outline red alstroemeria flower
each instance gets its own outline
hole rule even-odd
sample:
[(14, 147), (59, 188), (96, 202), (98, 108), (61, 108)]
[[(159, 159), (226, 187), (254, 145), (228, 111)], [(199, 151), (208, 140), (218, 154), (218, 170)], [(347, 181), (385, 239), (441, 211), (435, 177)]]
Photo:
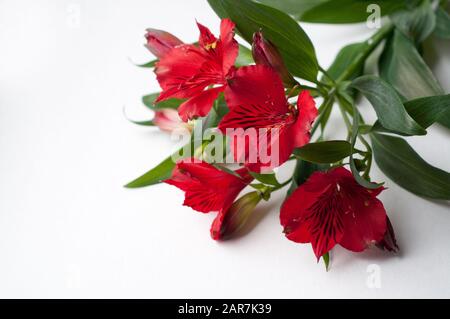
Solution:
[(351, 172), (342, 167), (326, 172), (314, 172), (307, 181), (296, 189), (281, 207), (280, 220), (287, 238), (297, 243), (311, 243), (315, 254), (318, 259), (333, 248), (337, 244), (351, 251), (360, 252), (366, 249), (369, 245), (383, 243), (386, 234), (393, 235), (393, 230), (388, 228), (388, 220), (384, 206), (376, 197), (385, 188), (381, 187), (373, 190), (367, 189), (357, 183)]
[(188, 206), (202, 213), (208, 213), (214, 211), (219, 212), (211, 228), (211, 234), (214, 239), (220, 239), (220, 229), (226, 213), (238, 195), (253, 179), (246, 168), (236, 170), (234, 175), (219, 169), (205, 162), (196, 163), (194, 159), (188, 159), (190, 160), (178, 162), (172, 174), (171, 178), (164, 182), (177, 187), (185, 192), (185, 199), (183, 205)]
[(156, 65), (155, 71), (159, 84), (163, 90), (156, 102), (172, 98), (188, 99), (178, 109), (181, 118), (186, 121), (195, 117), (206, 116), (210, 110), (214, 101), (225, 88), (227, 83), (227, 78), (233, 73), (235, 60), (238, 54), (238, 44), (234, 39), (234, 23), (227, 19), (223, 19), (220, 28), (220, 38), (218, 39), (204, 26), (197, 23), (200, 31), (199, 46), (187, 44), (177, 46), (164, 55)]
[[(313, 99), (308, 91), (302, 91), (298, 98), (296, 107), (288, 103), (282, 82), (278, 75), (272, 68), (262, 65), (256, 65), (238, 68), (225, 91), (225, 97), (230, 111), (219, 124), (219, 129), (225, 134), (232, 136), (232, 149), (236, 160), (249, 160), (249, 151), (260, 150), (261, 145), (267, 146), (268, 150), (265, 154), (269, 154), (273, 151), (278, 151), (278, 157), (276, 161), (271, 160), (261, 165), (266, 168), (273, 168), (287, 161), (295, 148), (300, 147), (309, 142), (311, 125), (318, 113)], [(232, 133), (229, 129), (241, 129), (246, 130), (254, 128), (257, 132), (257, 145), (250, 145), (251, 143), (245, 143), (246, 134), (236, 135), (236, 131)], [(278, 132), (277, 136), (272, 137), (271, 129)], [(265, 133), (261, 133), (260, 129), (265, 129)], [(259, 166), (253, 164), (252, 169)]]

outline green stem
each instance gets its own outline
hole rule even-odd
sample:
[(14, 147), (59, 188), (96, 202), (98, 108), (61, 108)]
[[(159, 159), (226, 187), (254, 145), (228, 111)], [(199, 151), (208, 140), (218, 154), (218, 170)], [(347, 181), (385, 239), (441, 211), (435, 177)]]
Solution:
[(394, 27), (390, 22), (383, 27), (377, 32), (367, 40), (364, 42), (367, 46), (366, 49), (358, 54), (352, 63), (339, 77), (336, 81), (338, 83), (349, 79), (354, 72), (358, 69), (363, 61), (367, 59), (367, 58), (379, 44), (382, 41), (391, 33)]
[(352, 125), (344, 108), (341, 103), (337, 103), (339, 104), (339, 108), (341, 112), (343, 118), (346, 126), (347, 128), (347, 140), (350, 140), (351, 137)]
[(278, 190), (288, 185), (292, 180), (292, 178), (289, 179), (281, 184), (272, 189), (271, 192), (277, 191)]
[[(336, 84), (335, 80), (328, 74), (328, 72), (319, 65), (319, 70), (324, 74), (326, 78), (328, 78), (330, 82), (334, 85)], [(322, 85), (327, 85), (326, 83), (322, 83)]]
[(319, 88), (317, 88), (306, 85), (301, 84), (297, 84), (288, 91), (288, 97), (292, 97), (298, 95), (302, 90), (306, 90), (310, 91), (311, 95), (314, 97), (318, 97), (324, 94), (322, 90)]
[(334, 93), (332, 93), (332, 95), (327, 96), (319, 108), (319, 114), (315, 121), (311, 130), (311, 136), (313, 135), (321, 123), (321, 120), (326, 113), (327, 113), (327, 109), (333, 105), (334, 101)]

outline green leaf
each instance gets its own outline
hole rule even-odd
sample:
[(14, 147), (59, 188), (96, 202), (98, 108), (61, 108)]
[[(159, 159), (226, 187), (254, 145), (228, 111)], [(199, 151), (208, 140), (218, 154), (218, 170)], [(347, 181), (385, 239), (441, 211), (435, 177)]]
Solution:
[(252, 176), (258, 181), (267, 185), (278, 186), (280, 185), (277, 179), (276, 180), (276, 176), (274, 173), (266, 174), (261, 174), (253, 172), (250, 171), (251, 176)]
[(309, 143), (300, 148), (296, 149), (294, 152), (295, 156), (307, 161), (315, 163), (333, 163), (337, 162), (346, 157), (350, 156), (352, 147), (350, 143), (346, 141), (338, 140), (328, 141), (323, 142)]
[(450, 174), (429, 164), (420, 157), (414, 150), (404, 139), (396, 137), (378, 134), (372, 134), (371, 137), (375, 160), (379, 168), (393, 181), (405, 189), (417, 195), (437, 199), (450, 200)]
[(154, 59), (156, 60), (153, 60), (143, 64), (134, 64), (138, 67), (145, 68), (153, 68), (158, 60)]
[[(175, 158), (179, 160), (185, 158), (193, 156), (198, 153), (199, 150), (203, 149), (207, 142), (195, 140), (193, 135), (190, 142), (184, 146), (168, 157), (155, 167), (150, 170), (143, 175), (134, 180), (126, 185), (124, 186), (127, 188), (137, 188), (154, 185), (162, 182), (167, 179), (171, 177), (174, 168), (176, 164), (173, 159)], [(184, 150), (190, 150), (190, 152), (185, 153)]]
[(262, 3), (275, 8), (289, 14), (297, 19), (301, 19), (301, 16), (307, 11), (320, 4), (321, 4), (326, 2), (330, 0), (258, 0)]
[(124, 186), (127, 188), (136, 188), (148, 186), (152, 185), (157, 184), (171, 177), (172, 171), (175, 166), (175, 164), (171, 156), (167, 158), (155, 167), (143, 175)]
[(375, 76), (368, 75), (357, 78), (353, 81), (352, 86), (361, 92), (370, 102), (374, 108), (381, 124), (386, 128), (394, 132), (397, 132), (408, 135), (425, 135), (426, 131), (408, 114), (403, 105), (401, 100), (393, 88), (386, 82)]
[(437, 37), (444, 39), (450, 39), (450, 16), (444, 9), (440, 8), (438, 8), (436, 12), (436, 27), (434, 33)]
[[(420, 98), (405, 102), (404, 103), (405, 108), (409, 115), (422, 127), (426, 129), (427, 128), (434, 123), (438, 121), (442, 124), (450, 123), (450, 95), (438, 95), (440, 96), (435, 96)], [(371, 131), (380, 132), (393, 132), (386, 129), (377, 121), (372, 128)], [(445, 125), (449, 128), (450, 128), (450, 125)]]
[[(181, 148), (176, 152), (167, 158), (155, 167), (143, 175), (131, 182), (124, 186), (130, 188), (136, 188), (148, 186), (157, 184), (163, 181), (171, 176), (175, 164), (172, 159), (175, 154), (177, 159), (184, 158), (190, 156), (195, 156), (199, 150), (204, 148), (206, 144), (211, 141), (204, 140), (198, 141), (202, 138), (200, 133), (200, 138), (197, 138), (196, 130), (196, 125), (194, 124), (194, 131), (191, 137), (191, 141), (187, 145)], [(195, 123), (202, 123), (203, 132), (207, 129), (211, 128), (214, 123), (214, 120), (208, 120), (208, 116), (204, 118), (198, 119)], [(190, 149), (190, 153), (186, 154), (181, 152), (186, 149)], [(215, 113), (213, 111), (209, 113)], [(190, 147), (185, 147), (188, 145)]]
[(359, 112), (356, 107), (357, 106), (352, 102), (353, 120), (352, 126), (351, 145), (351, 154), (349, 159), (351, 171), (356, 181), (362, 186), (369, 189), (374, 189), (378, 188), (383, 185), (371, 182), (362, 177), (359, 173), (358, 168), (353, 157), (354, 149), (358, 135), (360, 116)]
[[(342, 48), (337, 55), (334, 61), (327, 71), (328, 75), (330, 75), (336, 81), (344, 72), (361, 54), (363, 52), (370, 46), (367, 43), (363, 42), (359, 43), (350, 44)], [(364, 60), (361, 60), (354, 72), (347, 80), (351, 80), (363, 74), (364, 69)]]
[(380, 60), (380, 76), (389, 83), (407, 100), (411, 100), (417, 98), (426, 96), (441, 95), (445, 93), (433, 74), (421, 57), (413, 43), (400, 32), (396, 31), (388, 43), (384, 51)]
[(169, 108), (173, 109), (177, 109), (179, 106), (184, 100), (180, 99), (169, 99), (155, 104), (155, 100), (156, 100), (160, 93), (154, 93), (152, 94), (146, 95), (142, 97), (142, 100), (143, 104), (153, 111), (161, 109), (165, 109)]
[(396, 27), (406, 36), (414, 40), (418, 43), (422, 42), (432, 33), (435, 28), (436, 24), (436, 17), (432, 7), (430, 1), (424, 0), (421, 5), (417, 7), (412, 10), (405, 10), (399, 11), (395, 13), (390, 17)]
[(328, 1), (319, 5), (315, 6), (301, 15), (300, 20), (302, 21), (316, 23), (333, 23), (337, 24), (342, 23), (353, 23), (366, 21), (373, 12), (367, 12), (368, 6), (372, 4), (378, 4), (381, 9), (381, 15), (386, 15), (401, 9), (405, 8), (405, 4), (403, 1), (381, 0), (376, 1), (372, 0), (341, 0), (337, 1)]
[(254, 63), (252, 53), (252, 51), (246, 47), (240, 44), (239, 45), (239, 53), (235, 63), (237, 67), (241, 66), (245, 66)]
[(450, 128), (450, 112), (448, 111), (445, 113), (444, 113), (438, 121), (440, 124), (448, 128), (449, 130)]
[(155, 126), (155, 123), (154, 125), (153, 120), (136, 121), (132, 120), (127, 118), (127, 120), (134, 124), (142, 126)]
[(426, 97), (416, 99), (403, 103), (406, 109), (413, 119), (418, 123), (424, 128), (426, 128), (438, 121), (445, 121), (444, 118), (447, 118), (447, 123), (450, 116), (450, 94), (442, 95)]
[(254, 32), (261, 30), (264, 32), (264, 36), (272, 42), (279, 50), (290, 73), (297, 76), (313, 82), (317, 82), (318, 65), (314, 48), (310, 40), (298, 23), (285, 13), (271, 7), (248, 0), (242, 0), (238, 1), (230, 0), (208, 0), (210, 5), (221, 18), (230, 18), (236, 25), (240, 35), (251, 45)]

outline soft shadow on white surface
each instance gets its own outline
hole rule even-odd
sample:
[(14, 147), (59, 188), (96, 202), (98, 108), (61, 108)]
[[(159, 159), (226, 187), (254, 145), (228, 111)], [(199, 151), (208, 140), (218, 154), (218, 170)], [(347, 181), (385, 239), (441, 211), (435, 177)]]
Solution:
[[(150, 128), (135, 127), (123, 117), (122, 108), (129, 106), (131, 114), (145, 118), (152, 114), (143, 107), (139, 110), (141, 96), (159, 90), (153, 72), (135, 67), (128, 61), (144, 62), (152, 58), (143, 46), (145, 27), (166, 29), (188, 42), (197, 39), (196, 19), (217, 32), (219, 21), (205, 1), (160, 0), (108, 1), (66, 0), (60, 1), (2, 0), (0, 4), (0, 41), (2, 45), (0, 64), (0, 239), (0, 297), (167, 297), (190, 298), (213, 297), (283, 297), (287, 298), (332, 297), (450, 297), (449, 265), (450, 215), (448, 204), (436, 203), (417, 197), (399, 188), (374, 167), (374, 180), (385, 181), (389, 188), (381, 196), (395, 229), (403, 253), (399, 256), (389, 256), (374, 249), (358, 255), (337, 247), (333, 252), (332, 269), (326, 273), (322, 263), (317, 264), (310, 245), (299, 245), (284, 239), (278, 219), (278, 209), (286, 191), (274, 195), (267, 211), (256, 211), (261, 218), (244, 237), (225, 243), (216, 243), (209, 238), (209, 228), (215, 214), (204, 215), (182, 206), (183, 197), (180, 191), (165, 184), (139, 190), (126, 190), (121, 186), (156, 164), (170, 153), (173, 144), (167, 136), (156, 133)], [(344, 44), (365, 39), (372, 32), (363, 26), (303, 25), (314, 42), (320, 63), (326, 67)], [(428, 162), (450, 171), (449, 132), (434, 126), (426, 137), (416, 137), (407, 139)], [(450, 87), (450, 56), (445, 48), (446, 55), (435, 62), (436, 71), (447, 92)], [(379, 265), (381, 280), (380, 288), (371, 288), (366, 284), (372, 264)], [(335, 113), (327, 137), (342, 137), (343, 129)], [(80, 24), (74, 24), (71, 14), (79, 8)], [(364, 110), (368, 117), (374, 114), (367, 105)]]

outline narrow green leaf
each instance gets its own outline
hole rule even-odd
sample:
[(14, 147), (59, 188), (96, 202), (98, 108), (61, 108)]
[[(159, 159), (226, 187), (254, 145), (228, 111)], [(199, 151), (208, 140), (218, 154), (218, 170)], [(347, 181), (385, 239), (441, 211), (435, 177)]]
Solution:
[(230, 0), (208, 0), (210, 5), (221, 18), (229, 18), (236, 23), (237, 29), (239, 33), (251, 45), (254, 32), (261, 30), (264, 32), (264, 36), (272, 42), (279, 50), (290, 73), (297, 76), (313, 82), (317, 81), (318, 66), (314, 48), (309, 38), (297, 22), (285, 13), (271, 7), (249, 0), (242, 0), (238, 1)]
[(331, 23), (335, 24), (346, 23), (353, 23), (366, 21), (373, 12), (367, 12), (369, 5), (376, 4), (380, 6), (381, 10), (380, 15), (386, 15), (401, 9), (405, 8), (405, 1), (380, 0), (376, 1), (372, 0), (340, 0), (338, 1), (328, 1), (313, 7), (309, 10), (303, 13), (300, 18), (301, 21), (316, 23)]
[(449, 118), (450, 118), (450, 94), (442, 95), (426, 97), (416, 99), (405, 102), (404, 105), (407, 111), (415, 121), (425, 128), (429, 127), (429, 126), (438, 121), (444, 121)]
[(432, 33), (435, 28), (436, 24), (436, 17), (432, 7), (430, 1), (424, 0), (421, 5), (411, 10), (403, 10), (392, 14), (391, 19), (396, 27), (406, 36), (412, 39), (417, 43), (421, 43)]
[(261, 174), (253, 172), (250, 172), (251, 175), (258, 181), (267, 185), (278, 186), (280, 185), (274, 173), (266, 174)]
[[(195, 123), (194, 126), (194, 132), (189, 143), (167, 158), (155, 167), (143, 175), (131, 182), (124, 186), (130, 188), (136, 188), (148, 186), (157, 184), (163, 181), (171, 176), (175, 164), (172, 159), (175, 154), (177, 159), (184, 158), (190, 156), (195, 156), (199, 150), (204, 148), (209, 141), (205, 140), (200, 141), (195, 132), (197, 131)], [(196, 123), (202, 123), (202, 127), (203, 131), (211, 127), (213, 121), (208, 121), (208, 117), (197, 119)], [(183, 151), (186, 150), (190, 150), (190, 152), (186, 154)], [(200, 140), (202, 137), (200, 133)]]
[[(434, 123), (438, 121), (450, 129), (450, 95), (438, 95), (440, 96), (435, 96), (420, 98), (405, 102), (404, 103), (405, 108), (409, 115), (422, 127), (426, 129), (427, 128)], [(372, 127), (371, 131), (376, 132), (388, 132), (395, 133), (385, 128), (377, 121)], [(446, 123), (449, 123), (447, 126)]]
[(437, 37), (444, 39), (450, 39), (450, 16), (444, 9), (440, 8), (438, 8), (436, 12), (436, 27), (434, 33)]
[(371, 103), (375, 110), (380, 123), (386, 128), (394, 132), (410, 135), (425, 135), (426, 131), (408, 114), (403, 105), (401, 100), (393, 88), (386, 82), (375, 76), (369, 75), (357, 78), (353, 81), (352, 86), (361, 92)]
[(193, 156), (201, 149), (205, 146), (206, 142), (204, 141), (196, 141), (193, 136), (190, 142), (184, 146), (168, 157), (155, 167), (136, 179), (124, 186), (127, 188), (137, 188), (154, 185), (162, 182), (167, 179), (171, 177), (174, 168), (176, 164), (173, 159), (181, 159)]
[(143, 64), (136, 64), (137, 67), (146, 68), (153, 68), (158, 60), (154, 59), (156, 60), (153, 60)]
[(142, 126), (155, 126), (155, 123), (154, 125), (153, 120), (136, 121), (130, 119), (126, 119), (129, 121), (134, 124)]
[(378, 166), (389, 178), (402, 187), (411, 192), (418, 195), (435, 199), (439, 199), (450, 200), (450, 174), (429, 164), (419, 156), (409, 144), (402, 138), (379, 134), (371, 134), (372, 144), (376, 162)]
[(172, 171), (175, 166), (175, 164), (171, 156), (168, 157), (158, 165), (143, 175), (124, 186), (127, 188), (136, 188), (148, 186), (152, 185), (157, 184), (171, 177)]
[(147, 95), (146, 95), (142, 97), (142, 101), (145, 106), (154, 111), (156, 110), (163, 109), (171, 108), (172, 109), (177, 109), (179, 106), (184, 100), (180, 99), (171, 99), (160, 102), (155, 104), (155, 100), (156, 100), (160, 93), (155, 93)]
[(410, 100), (421, 97), (437, 95), (441, 95), (445, 93), (433, 74), (421, 57), (413, 43), (400, 32), (395, 31), (393, 36), (388, 43), (384, 51), (380, 60), (380, 76), (394, 87), (406, 100)]
[(315, 163), (333, 163), (337, 162), (346, 157), (350, 156), (352, 147), (350, 143), (346, 141), (340, 140), (336, 140), (332, 141), (327, 141), (323, 142), (309, 143), (302, 147), (295, 150), (294, 153), (295, 156), (307, 161)]

